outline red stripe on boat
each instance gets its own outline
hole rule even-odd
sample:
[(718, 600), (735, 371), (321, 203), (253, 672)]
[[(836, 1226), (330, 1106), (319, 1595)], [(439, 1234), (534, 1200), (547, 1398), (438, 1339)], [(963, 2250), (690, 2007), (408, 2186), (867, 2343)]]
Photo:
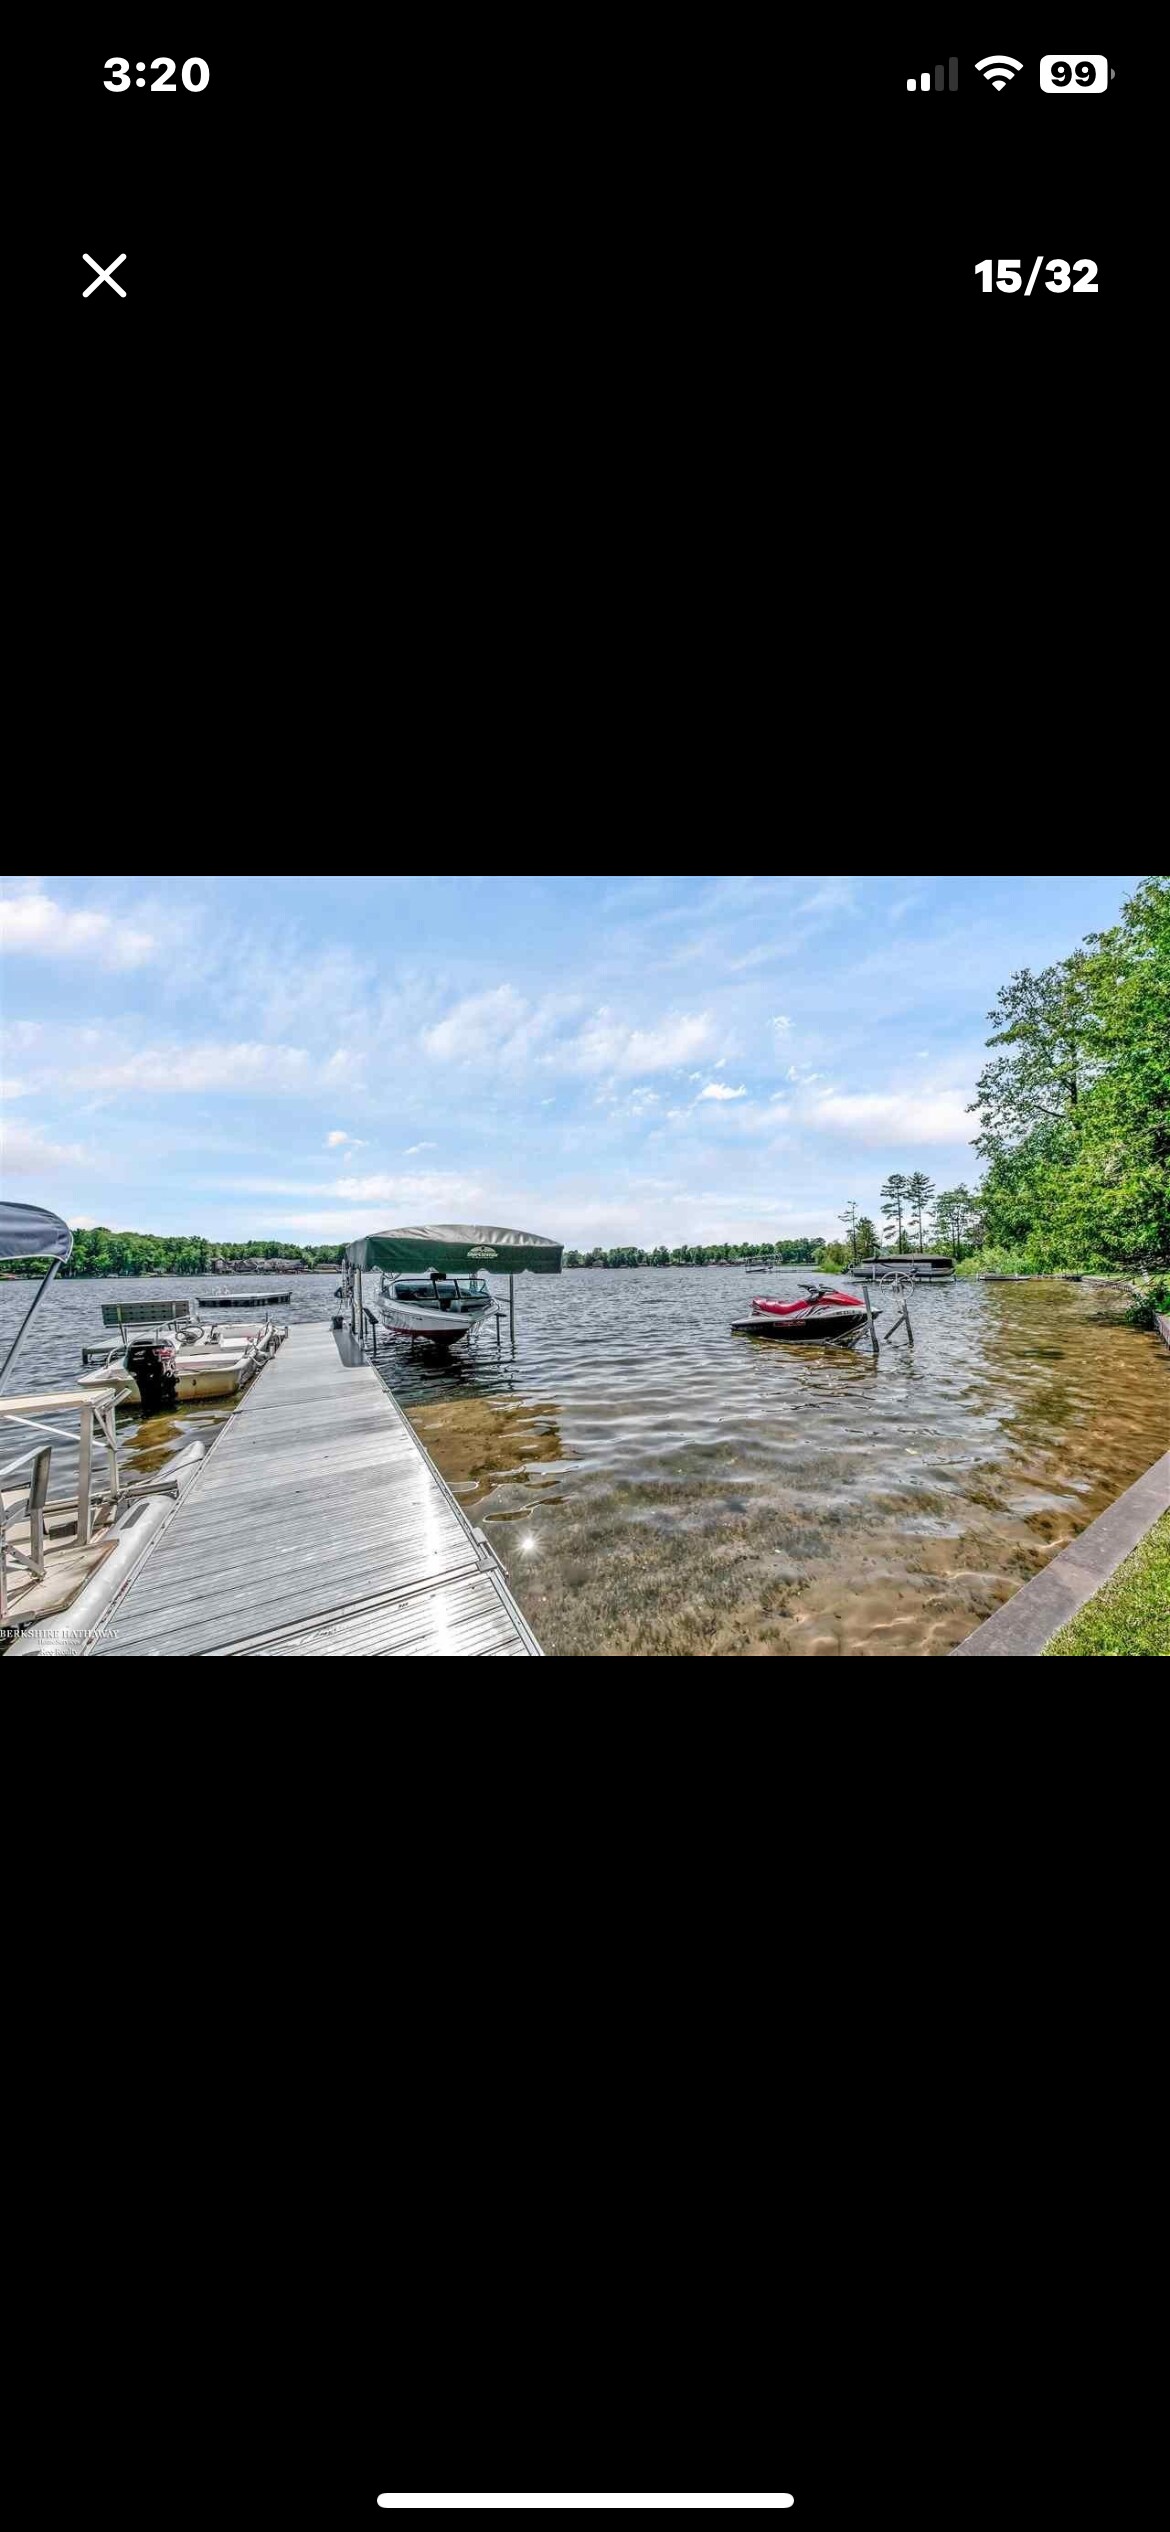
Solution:
[(815, 1303), (812, 1299), (786, 1303), (764, 1298), (753, 1300), (753, 1308), (756, 1312), (785, 1317), (804, 1314), (824, 1305), (864, 1309), (864, 1300), (841, 1292), (829, 1291), (820, 1295)]

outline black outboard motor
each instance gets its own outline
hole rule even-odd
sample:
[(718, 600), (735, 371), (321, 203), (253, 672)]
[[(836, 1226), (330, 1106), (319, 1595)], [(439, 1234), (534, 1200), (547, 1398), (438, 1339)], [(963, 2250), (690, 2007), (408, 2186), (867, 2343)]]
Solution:
[(174, 1408), (177, 1402), (176, 1364), (176, 1348), (168, 1338), (137, 1339), (127, 1348), (126, 1361), (127, 1369), (136, 1382), (143, 1410), (148, 1414)]

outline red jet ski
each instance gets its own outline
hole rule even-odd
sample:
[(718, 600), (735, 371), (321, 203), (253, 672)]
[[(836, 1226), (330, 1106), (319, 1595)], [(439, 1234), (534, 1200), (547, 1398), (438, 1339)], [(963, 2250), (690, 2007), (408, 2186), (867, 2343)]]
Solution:
[(761, 1297), (752, 1301), (752, 1317), (732, 1323), (734, 1332), (827, 1342), (855, 1335), (867, 1324), (866, 1300), (837, 1289), (805, 1285), (806, 1300), (786, 1302)]

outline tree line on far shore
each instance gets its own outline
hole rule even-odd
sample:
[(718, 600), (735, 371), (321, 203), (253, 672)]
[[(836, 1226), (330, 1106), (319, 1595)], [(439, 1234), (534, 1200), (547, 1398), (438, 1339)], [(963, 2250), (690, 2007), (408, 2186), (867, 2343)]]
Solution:
[[(320, 1270), (337, 1266), (342, 1258), (342, 1245), (306, 1246), (275, 1238), (243, 1242), (204, 1239), (191, 1235), (159, 1235), (111, 1230), (103, 1226), (75, 1229), (72, 1256), (59, 1272), (66, 1278), (176, 1274), (216, 1274), (220, 1261), (229, 1266), (235, 1261), (266, 1260)], [(41, 1277), (45, 1271), (45, 1260), (14, 1260), (4, 1268), (5, 1273)]]
[(683, 1244), (673, 1248), (632, 1245), (564, 1251), (566, 1268), (702, 1267), (759, 1261), (778, 1269), (808, 1264), (821, 1271), (839, 1271), (875, 1257), (936, 1250), (962, 1258), (978, 1227), (976, 1201), (965, 1187), (937, 1195), (928, 1179), (918, 1173), (910, 1177), (894, 1175), (882, 1192), (887, 1207), (887, 1239), (883, 1244), (873, 1221), (851, 1204), (842, 1216), (848, 1236), (839, 1242), (816, 1237), (795, 1240)]
[(670, 1249), (663, 1245), (652, 1248), (631, 1245), (605, 1249), (597, 1246), (586, 1252), (571, 1247), (564, 1250), (564, 1267), (697, 1267), (766, 1258), (771, 1265), (820, 1264), (827, 1244), (816, 1237), (768, 1244), (759, 1242), (686, 1244)]

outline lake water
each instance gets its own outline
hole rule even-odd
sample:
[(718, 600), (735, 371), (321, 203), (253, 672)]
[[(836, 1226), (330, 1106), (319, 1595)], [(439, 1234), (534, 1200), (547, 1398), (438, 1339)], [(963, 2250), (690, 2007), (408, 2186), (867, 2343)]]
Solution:
[[(1170, 1442), (1170, 1355), (1155, 1336), (1129, 1329), (1119, 1317), (1126, 1295), (1091, 1286), (959, 1284), (911, 1296), (916, 1349), (870, 1356), (731, 1335), (756, 1289), (796, 1298), (799, 1276), (752, 1277), (733, 1270), (595, 1270), (516, 1278), (516, 1355), (488, 1322), (464, 1360), (389, 1348), (378, 1364), (453, 1490), (500, 1555), (517, 1598), (547, 1653), (945, 1654), (1152, 1464)], [(16, 1381), (24, 1389), (75, 1378), (82, 1341), (101, 1335), (101, 1301), (196, 1294), (199, 1278), (59, 1283), (48, 1294)], [(165, 1418), (124, 1420), (131, 1465), (157, 1465), (190, 1435), (221, 1420), (207, 1404)], [(294, 1278), (288, 1319), (328, 1318), (337, 1275)], [(23, 1287), (0, 1285), (0, 1333), (15, 1326)]]
[[(6, 1386), (9, 1395), (74, 1385), (83, 1370), (82, 1349), (86, 1344), (117, 1343), (117, 1330), (103, 1327), (102, 1307), (115, 1302), (186, 1300), (196, 1316), (198, 1299), (219, 1290), (219, 1278), (164, 1276), (55, 1279), (41, 1303)], [(130, 1477), (154, 1473), (192, 1437), (216, 1429), (231, 1403), (210, 1401), (181, 1407), (170, 1414), (146, 1419), (135, 1410), (118, 1410), (119, 1455)], [(338, 1269), (327, 1275), (307, 1275), (290, 1279), (290, 1303), (272, 1309), (270, 1316), (284, 1323), (327, 1319), (335, 1309)], [(23, 1279), (0, 1285), (0, 1361), (37, 1287)], [(65, 1494), (76, 1451), (66, 1443), (54, 1445), (51, 1484), (53, 1494)], [(265, 1314), (233, 1309), (223, 1314), (225, 1324), (253, 1324)], [(239, 1277), (240, 1291), (270, 1288)], [(104, 1471), (104, 1459), (95, 1442), (95, 1472)], [(76, 1431), (76, 1418), (62, 1420)], [(11, 1455), (5, 1443), (0, 1460)], [(277, 1277), (271, 1289), (284, 1289)]]

